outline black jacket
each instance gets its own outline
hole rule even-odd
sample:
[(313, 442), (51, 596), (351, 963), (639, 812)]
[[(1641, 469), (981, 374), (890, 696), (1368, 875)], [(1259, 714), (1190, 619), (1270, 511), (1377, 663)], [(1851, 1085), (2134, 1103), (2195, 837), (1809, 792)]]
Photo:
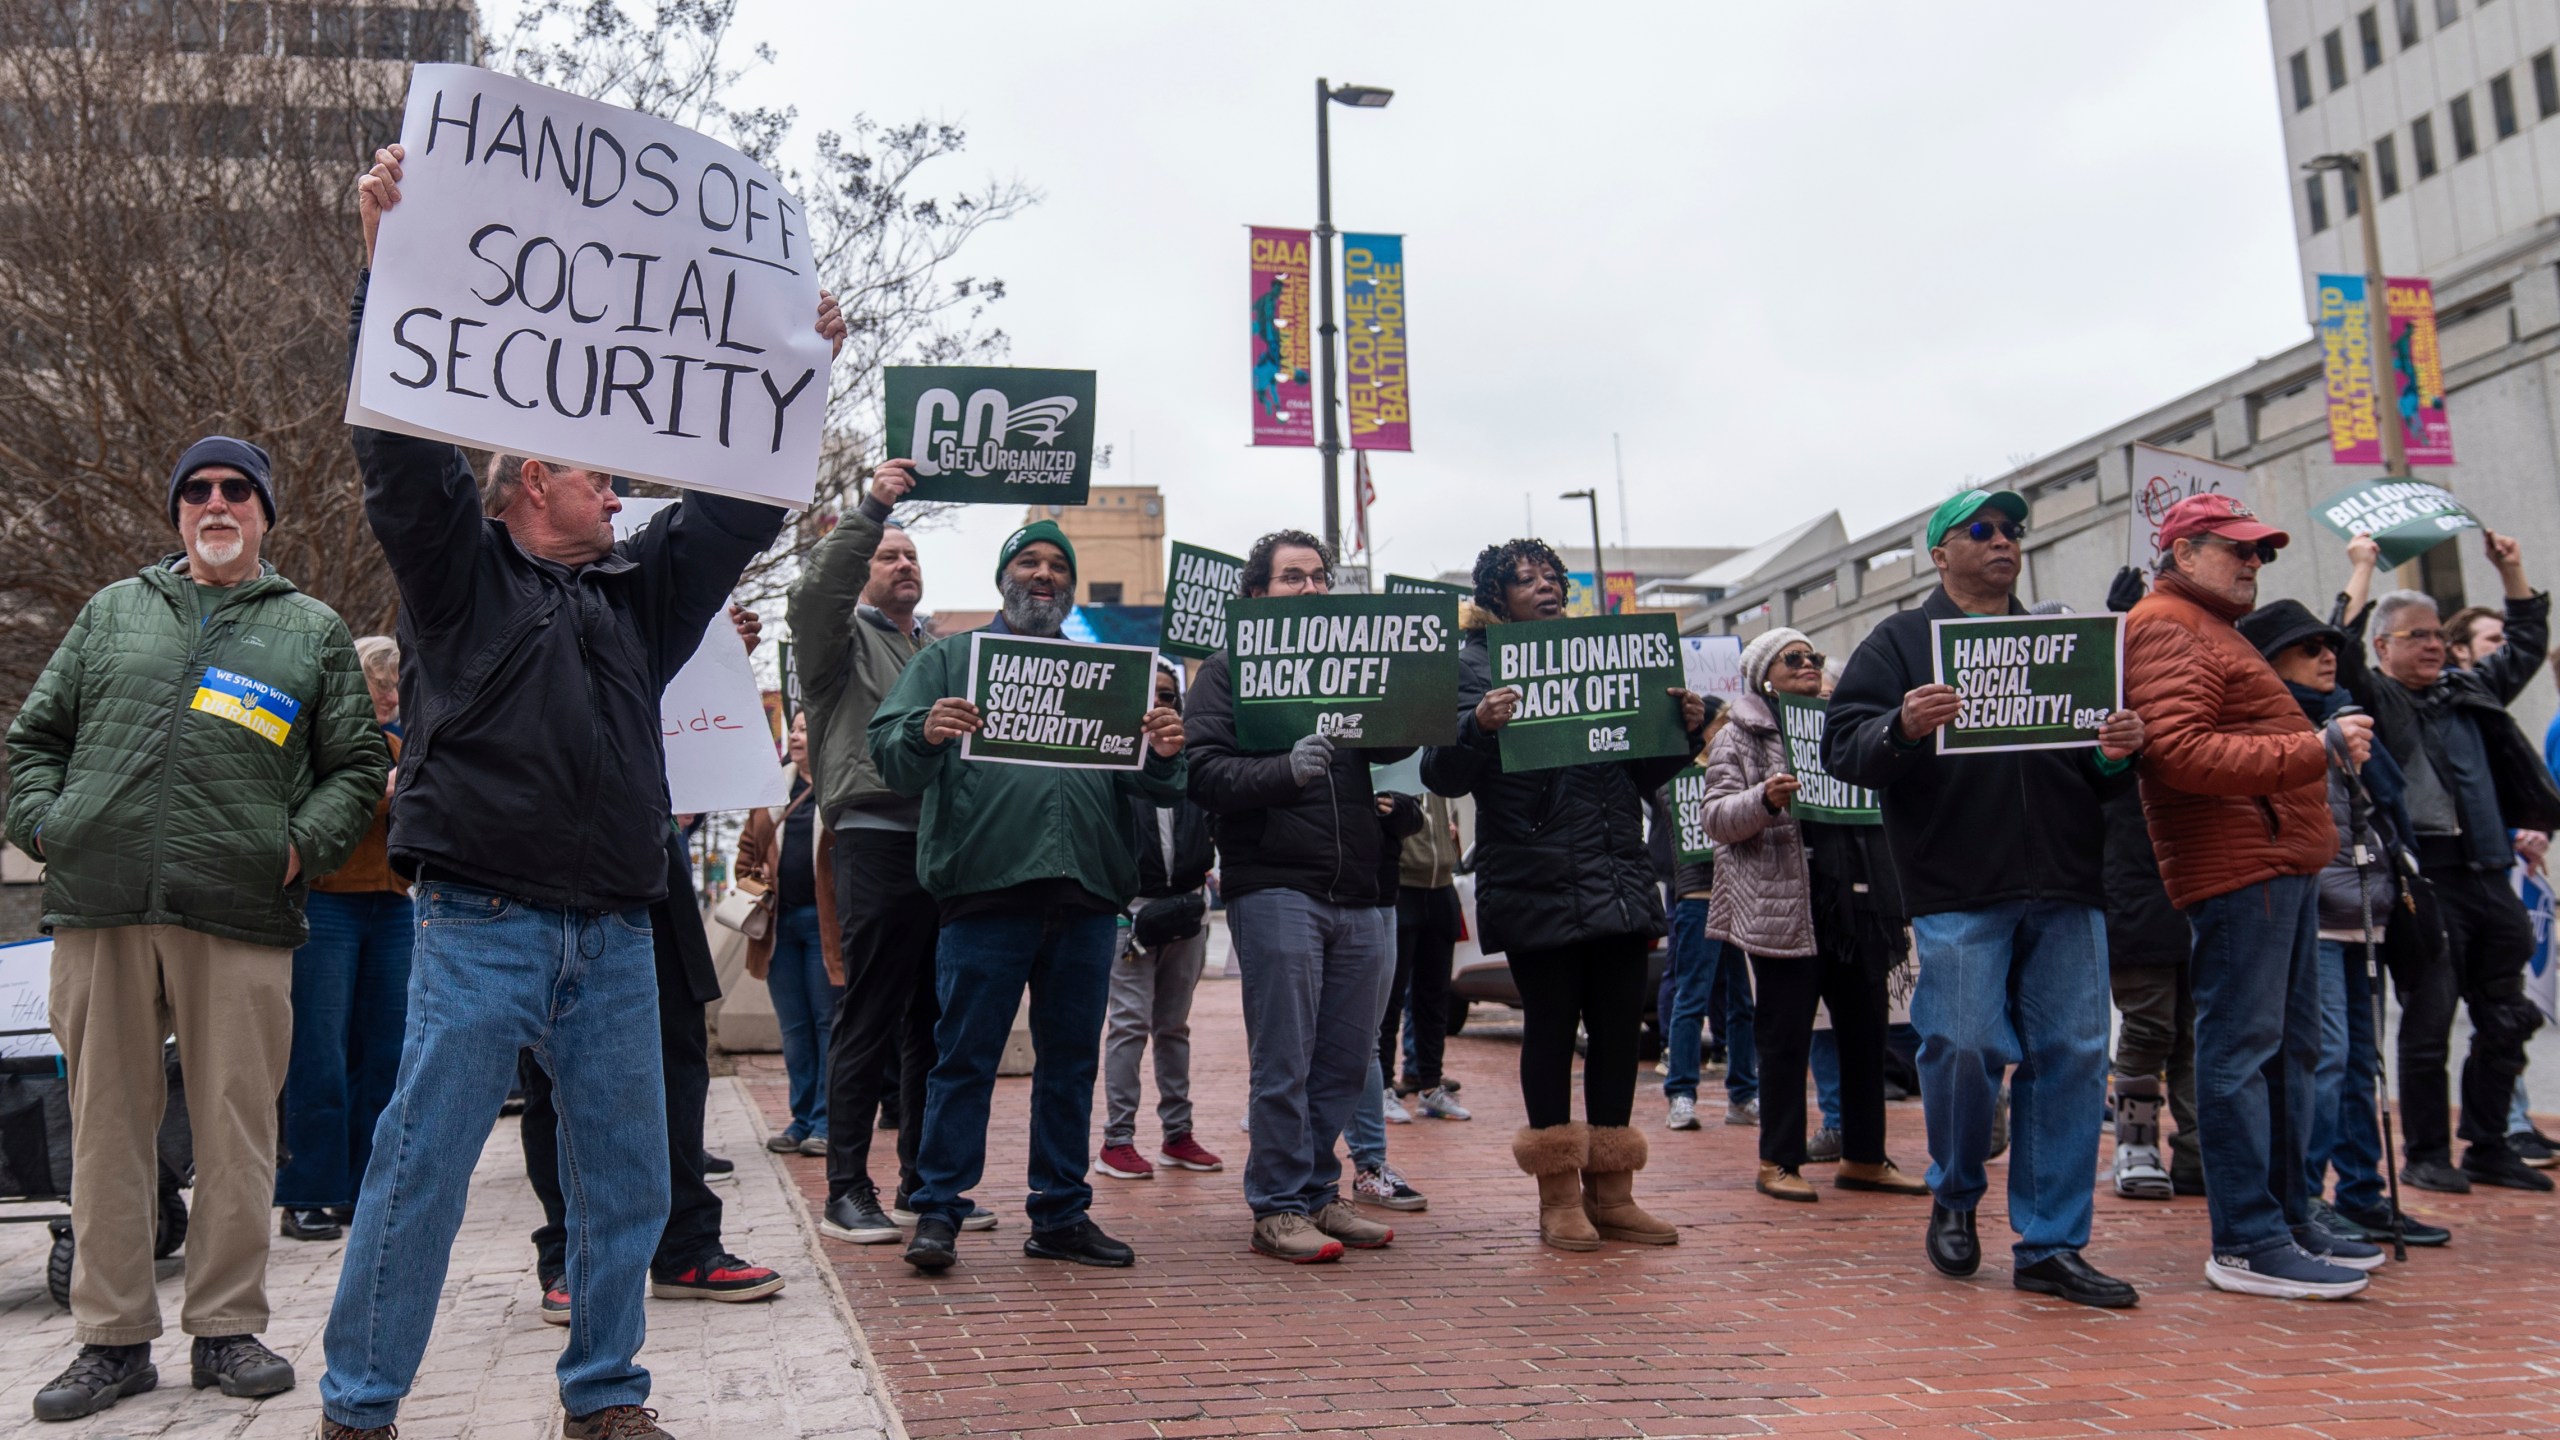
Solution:
[(721, 999), (720, 985), (698, 897), (693, 887), (693, 867), (685, 837), (671, 825), (666, 828), (666, 895), (649, 908), (662, 1006), (677, 995), (674, 987), (681, 983), (683, 999), (704, 1007)]
[[(1132, 830), (1131, 845), (1136, 857), (1140, 879), (1138, 898), (1149, 899), (1185, 894), (1201, 888), (1216, 859), (1209, 817), (1199, 806), (1186, 800), (1166, 808), (1142, 797), (1132, 797), (1129, 806)], [(1172, 868), (1168, 874), (1159, 819), (1160, 809), (1172, 809)]]
[[(588, 911), (642, 907), (667, 895), (669, 804), (660, 739), (660, 700), (665, 685), (690, 657), (747, 563), (777, 537), (785, 516), (781, 508), (692, 492), (602, 559), (574, 570), (521, 551), (503, 524), (482, 514), (476, 483), (462, 452), (446, 442), (353, 427), (366, 513), (400, 590), (401, 705), (408, 726), (387, 838), (393, 867), (408, 876), (424, 864), (456, 880), (543, 904)], [(361, 279), (351, 308), (350, 356), (361, 325), (366, 287)]]
[[(2493, 801), (2499, 823), (2476, 827), (2461, 847), (2471, 868), (2501, 872), (2513, 861), (2506, 830), (2560, 830), (2560, 792), (2539, 753), (2505, 709), (2539, 671), (2549, 639), (2549, 595), (2537, 594), (2505, 601), (2506, 644), (2473, 670), (2446, 667), (2435, 685), (2420, 693), (2360, 664), (2340, 667), (2341, 681), (2358, 703), (2374, 715), (2380, 737), (2405, 774), (2421, 763), (2435, 763), (2442, 782), (2463, 801), (2461, 781), (2427, 737), (2430, 724), (2473, 726), (2488, 764), (2485, 791), (2477, 799)], [(2355, 632), (2359, 637), (2371, 610), (2355, 619)], [(2487, 807), (2466, 803), (2465, 811)]]
[[(1221, 652), (1201, 664), (1186, 701), (1184, 720), (1190, 798), (1212, 815), (1224, 899), (1272, 888), (1290, 888), (1333, 904), (1372, 907), (1395, 903), (1394, 848), (1381, 831), (1370, 780), (1370, 762), (1388, 763), (1412, 754), (1411, 747), (1366, 749), (1336, 747), (1327, 776), (1302, 786), (1291, 778), (1288, 751), (1248, 753), (1237, 748), (1227, 652)], [(1388, 888), (1379, 889), (1382, 850)]]
[(1376, 817), (1383, 833), (1378, 880), (1381, 907), (1393, 905), (1402, 888), (1401, 877), (1403, 840), (1421, 831), (1425, 823), (1423, 807), (1416, 796), (1393, 792), (1381, 792), (1391, 803), (1391, 810)]
[(2193, 937), (2188, 919), (2171, 903), (2162, 880), (2139, 795), (2129, 791), (2104, 801), (2103, 881), (2106, 894), (2108, 956), (2111, 969), (2148, 966), (2184, 966), (2192, 953)]
[(1470, 629), (1460, 651), (1458, 739), (1453, 745), (1426, 749), (1421, 767), (1424, 781), (1435, 793), (1451, 797), (1473, 794), (1477, 802), (1475, 870), (1482, 947), (1487, 953), (1552, 949), (1594, 939), (1630, 935), (1657, 937), (1667, 931), (1661, 888), (1645, 837), (1645, 799), (1691, 761), (1703, 734), (1691, 733), (1687, 754), (1510, 773), (1502, 768), (1498, 734), (1479, 730), (1472, 711), (1492, 685), (1490, 650), (1483, 629)]
[[(1939, 587), (1917, 609), (1898, 612), (1879, 623), (1853, 653), (1832, 696), (1822, 752), (1830, 774), (1878, 792), (1888, 842), (1907, 911), (1914, 916), (1975, 909), (2015, 900), (2057, 900), (2102, 909), (2107, 899), (2101, 868), (2104, 826), (2099, 803), (2134, 786), (2133, 766), (2110, 776), (2099, 771), (2097, 748), (1937, 756), (1932, 739), (1905, 746), (1891, 733), (1903, 695), (1933, 677), (1931, 620), (1960, 618), (1963, 613)], [(2012, 598), (2011, 614), (2026, 613)]]

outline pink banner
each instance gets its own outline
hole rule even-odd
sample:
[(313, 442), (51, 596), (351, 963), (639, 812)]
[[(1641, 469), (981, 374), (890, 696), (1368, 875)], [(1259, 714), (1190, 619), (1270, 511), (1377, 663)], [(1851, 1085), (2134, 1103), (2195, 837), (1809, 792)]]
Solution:
[(1308, 381), (1313, 329), (1310, 318), (1310, 233), (1305, 230), (1254, 227), (1251, 231), (1251, 353), (1254, 445), (1315, 445), (1315, 419)]

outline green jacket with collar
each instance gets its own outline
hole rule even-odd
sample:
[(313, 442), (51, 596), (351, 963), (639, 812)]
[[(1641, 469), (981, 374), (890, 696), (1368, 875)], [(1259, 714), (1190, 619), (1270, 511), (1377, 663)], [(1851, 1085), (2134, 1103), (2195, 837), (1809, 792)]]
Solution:
[(867, 726), (905, 667), (928, 643), (917, 631), (902, 634), (861, 601), (889, 511), (867, 497), (814, 547), (788, 597), (787, 612), (818, 795), (819, 815), (830, 828), (854, 810), (871, 812), (909, 827), (918, 821), (917, 801), (888, 787), (872, 760)]
[[(171, 924), (250, 944), (290, 948), (304, 943), (306, 881), (338, 868), (369, 826), (390, 766), (348, 630), (334, 610), (302, 594), (271, 567), (226, 592), (202, 589), (187, 576), (183, 557), (173, 557), (101, 590), (85, 605), (9, 728), (7, 837), (46, 865), (43, 924), (49, 929)], [(299, 851), (300, 873), (286, 884), (289, 846)]]

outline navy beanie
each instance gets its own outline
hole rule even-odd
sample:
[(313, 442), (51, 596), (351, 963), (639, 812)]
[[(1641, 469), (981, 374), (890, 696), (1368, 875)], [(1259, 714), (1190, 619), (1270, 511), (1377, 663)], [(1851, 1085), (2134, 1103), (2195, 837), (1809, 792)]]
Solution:
[(180, 512), (179, 488), (196, 470), (215, 465), (229, 466), (243, 472), (255, 488), (270, 528), (275, 523), (276, 509), (271, 490), (271, 460), (267, 452), (255, 444), (228, 436), (214, 435), (197, 440), (180, 457), (169, 478), (167, 506), (170, 523), (176, 527)]

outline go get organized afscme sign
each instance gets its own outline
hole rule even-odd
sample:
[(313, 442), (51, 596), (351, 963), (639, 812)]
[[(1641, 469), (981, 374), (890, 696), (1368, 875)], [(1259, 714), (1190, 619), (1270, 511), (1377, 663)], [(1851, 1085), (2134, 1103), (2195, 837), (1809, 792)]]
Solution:
[(737, 150), (667, 121), (465, 65), (420, 65), (413, 70), (400, 139), (406, 150), (401, 203), (383, 216), (346, 413), (349, 422), (795, 507), (813, 495), (829, 389), (830, 344), (815, 331), (819, 287), (803, 208), (775, 174)]

